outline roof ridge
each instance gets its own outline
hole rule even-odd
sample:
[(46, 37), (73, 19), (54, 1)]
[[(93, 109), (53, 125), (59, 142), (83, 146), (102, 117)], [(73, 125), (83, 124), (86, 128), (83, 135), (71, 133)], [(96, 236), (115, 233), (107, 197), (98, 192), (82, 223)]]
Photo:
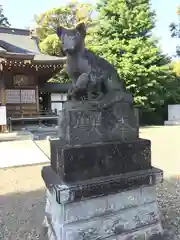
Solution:
[(19, 35), (24, 35), (29, 36), (31, 34), (31, 30), (27, 29), (14, 28), (4, 27), (0, 27), (0, 33), (14, 34)]

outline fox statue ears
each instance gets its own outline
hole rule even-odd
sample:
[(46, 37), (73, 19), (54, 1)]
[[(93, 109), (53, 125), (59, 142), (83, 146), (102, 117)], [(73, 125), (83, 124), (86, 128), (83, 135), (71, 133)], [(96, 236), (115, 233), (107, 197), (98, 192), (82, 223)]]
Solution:
[(84, 22), (80, 22), (80, 23), (76, 25), (76, 30), (85, 37), (86, 33), (86, 26)]
[(81, 22), (77, 24), (75, 28), (66, 28), (62, 26), (58, 26), (57, 28), (57, 32), (56, 30), (58, 36), (60, 37), (62, 34), (63, 30), (72, 30), (76, 29), (79, 33), (85, 37), (86, 33), (86, 27), (84, 22)]

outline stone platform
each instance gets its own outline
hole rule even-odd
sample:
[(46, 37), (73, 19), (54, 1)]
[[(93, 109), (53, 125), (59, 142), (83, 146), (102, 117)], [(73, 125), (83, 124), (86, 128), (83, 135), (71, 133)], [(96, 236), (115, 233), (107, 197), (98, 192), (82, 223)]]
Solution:
[[(156, 198), (156, 188), (155, 184), (162, 181), (162, 171), (158, 169), (154, 168), (148, 171), (144, 171), (140, 174), (137, 172), (133, 174), (125, 174), (120, 177), (114, 176), (105, 181), (99, 179), (95, 179), (85, 182), (83, 181), (76, 184), (68, 185), (64, 183), (58, 184), (60, 178), (48, 167), (43, 167), (42, 175), (47, 187), (46, 198), (46, 215), (44, 223), (48, 231), (49, 240), (104, 240), (102, 239), (115, 240), (145, 239), (149, 240), (162, 239), (162, 228)], [(131, 183), (128, 188), (125, 184), (125, 180), (127, 180), (131, 178)], [(117, 186), (116, 188), (113, 188), (113, 184)]]
[(171, 126), (180, 125), (180, 120), (166, 120), (168, 121), (164, 121), (164, 125)]
[(89, 180), (70, 183), (64, 182), (60, 177), (60, 176), (55, 173), (50, 166), (45, 166), (42, 170), (42, 177), (45, 183), (47, 188), (51, 192), (55, 192), (58, 204), (66, 202), (79, 201), (83, 199), (96, 196), (97, 197), (104, 195), (117, 193), (120, 191), (128, 190), (134, 188), (139, 188), (143, 186), (155, 185), (158, 182), (162, 181), (163, 175), (162, 170), (154, 168), (148, 170), (136, 171), (129, 173), (118, 175), (113, 175), (108, 177), (101, 177), (90, 179)]
[(168, 105), (168, 120), (164, 122), (164, 126), (165, 125), (169, 126), (180, 125), (180, 104), (174, 104), (172, 105)]
[(140, 170), (147, 169), (151, 168), (151, 141), (144, 139), (137, 139), (134, 141), (120, 142), (98, 143), (92, 144), (88, 144), (81, 146), (67, 146), (69, 145), (61, 146), (61, 140), (55, 139), (50, 141), (51, 145), (51, 166), (54, 171), (60, 176), (62, 180), (69, 181), (78, 181), (101, 176), (107, 176), (116, 174), (120, 174)]

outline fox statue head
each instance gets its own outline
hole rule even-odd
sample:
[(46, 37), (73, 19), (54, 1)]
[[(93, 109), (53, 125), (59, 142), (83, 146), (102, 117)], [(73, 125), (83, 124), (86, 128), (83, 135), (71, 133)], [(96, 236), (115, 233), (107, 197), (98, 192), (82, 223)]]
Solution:
[(70, 55), (74, 53), (79, 51), (84, 45), (84, 41), (86, 34), (86, 27), (84, 23), (83, 22), (78, 24), (77, 25), (75, 28), (66, 28), (62, 26), (59, 26), (57, 29), (57, 34), (59, 38), (61, 41), (62, 46), (63, 50), (66, 54), (70, 54)]

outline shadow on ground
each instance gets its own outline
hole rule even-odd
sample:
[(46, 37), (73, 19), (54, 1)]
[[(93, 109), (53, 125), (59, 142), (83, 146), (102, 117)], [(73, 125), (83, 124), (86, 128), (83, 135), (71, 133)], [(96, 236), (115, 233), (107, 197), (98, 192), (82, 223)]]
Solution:
[(41, 228), (42, 220), (43, 222), (45, 203), (44, 205), (44, 200), (45, 190), (43, 189), (29, 192), (21, 192), (9, 194), (0, 197), (0, 240), (32, 240), (39, 239)]

